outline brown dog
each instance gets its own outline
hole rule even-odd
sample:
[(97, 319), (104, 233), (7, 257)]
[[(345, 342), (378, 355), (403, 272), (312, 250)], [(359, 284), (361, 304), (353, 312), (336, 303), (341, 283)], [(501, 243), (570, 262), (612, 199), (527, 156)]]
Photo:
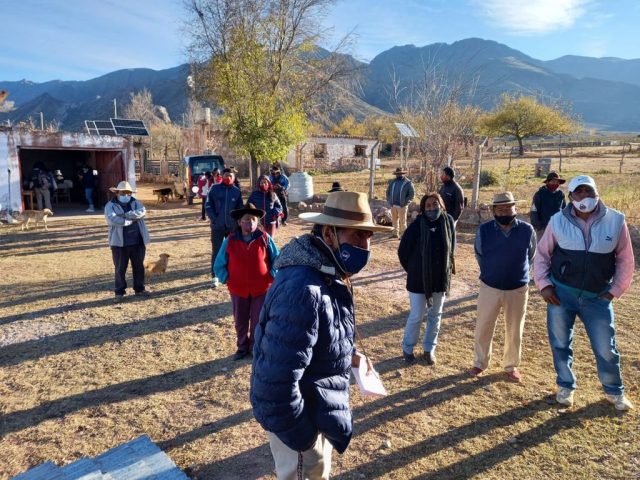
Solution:
[(157, 197), (157, 200), (156, 204), (165, 203), (167, 203), (169, 198), (170, 197), (174, 198), (174, 195), (173, 188), (168, 188), (154, 189), (153, 192)]
[(168, 262), (170, 255), (166, 253), (159, 254), (159, 260), (152, 262), (145, 262), (145, 278), (148, 278), (154, 275), (158, 275), (166, 273)]
[(47, 224), (47, 216), (53, 216), (53, 212), (49, 209), (46, 208), (42, 210), (23, 210), (18, 217), (18, 222), (21, 223), (21, 230), (29, 230), (29, 223), (33, 220), (35, 224), (35, 228), (37, 229), (39, 223), (43, 223), (45, 231), (48, 231)]

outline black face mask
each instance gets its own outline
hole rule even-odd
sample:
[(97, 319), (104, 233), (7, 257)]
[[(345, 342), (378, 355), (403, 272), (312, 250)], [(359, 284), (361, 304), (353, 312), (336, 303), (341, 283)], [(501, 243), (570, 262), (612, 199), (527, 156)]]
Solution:
[(496, 221), (500, 224), (504, 226), (506, 226), (510, 224), (515, 220), (516, 216), (517, 215), (504, 215), (500, 216), (496, 215), (494, 217)]

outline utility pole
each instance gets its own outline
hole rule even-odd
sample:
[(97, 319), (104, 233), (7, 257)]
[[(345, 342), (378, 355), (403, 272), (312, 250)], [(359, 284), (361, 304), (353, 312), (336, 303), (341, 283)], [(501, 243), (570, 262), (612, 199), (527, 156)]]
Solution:
[(485, 139), (481, 143), (477, 145), (476, 149), (476, 153), (474, 163), (474, 179), (472, 195), (472, 207), (474, 210), (478, 208), (479, 185), (480, 181), (480, 177), (482, 154), (483, 149), (489, 137), (485, 137)]
[(44, 130), (44, 119), (43, 112), (40, 112), (40, 118), (41, 130)]
[(371, 149), (370, 158), (370, 165), (369, 188), (369, 200), (374, 200), (374, 191), (375, 169), (376, 167), (374, 154), (379, 145), (380, 141), (378, 140)]
[(113, 99), (114, 113), (114, 118), (118, 118), (117, 111), (117, 102), (116, 98)]

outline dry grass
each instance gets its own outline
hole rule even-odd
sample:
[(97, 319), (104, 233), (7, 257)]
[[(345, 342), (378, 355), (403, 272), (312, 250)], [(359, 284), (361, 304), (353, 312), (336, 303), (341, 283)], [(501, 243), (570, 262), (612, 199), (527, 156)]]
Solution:
[[(112, 267), (103, 221), (53, 220), (49, 233), (0, 232), (1, 292), (0, 321), (0, 478), (6, 479), (49, 458), (60, 465), (103, 451), (146, 432), (194, 479), (227, 479), (272, 478), (272, 462), (264, 434), (252, 417), (248, 396), (249, 362), (232, 362), (235, 338), (227, 289), (209, 290), (209, 227), (196, 221), (201, 206), (154, 209), (149, 187), (140, 190), (150, 210), (148, 221), (153, 242), (147, 251), (150, 259), (163, 251), (172, 254), (167, 275), (153, 279), (151, 299), (112, 305)], [(347, 453), (334, 456), (333, 479), (412, 478), (636, 478), (640, 475), (639, 418), (637, 413), (619, 414), (603, 399), (588, 341), (581, 326), (577, 330), (575, 365), (580, 380), (574, 409), (560, 410), (549, 400), (556, 387), (546, 335), (544, 304), (532, 290), (524, 342), (523, 385), (507, 384), (500, 372), (503, 326), (498, 326), (490, 374), (475, 380), (464, 374), (471, 362), (478, 272), (472, 253), (473, 231), (461, 230), (456, 277), (445, 310), (436, 368), (419, 363), (408, 368), (400, 358), (400, 343), (408, 306), (403, 274), (396, 258), (397, 241), (384, 234), (374, 237), (372, 262), (355, 282), (358, 329), (391, 395), (379, 400), (364, 399), (354, 389), (352, 400), (356, 433)], [(630, 397), (640, 404), (640, 287), (637, 280), (622, 301), (616, 301), (619, 346), (623, 356), (623, 372)], [(308, 229), (294, 219), (275, 239), (279, 246)], [(366, 174), (339, 176), (346, 188), (362, 190)], [(316, 191), (326, 191), (335, 177), (315, 177)], [(377, 191), (383, 189), (391, 168), (378, 178)], [(595, 175), (599, 183), (610, 177)]]

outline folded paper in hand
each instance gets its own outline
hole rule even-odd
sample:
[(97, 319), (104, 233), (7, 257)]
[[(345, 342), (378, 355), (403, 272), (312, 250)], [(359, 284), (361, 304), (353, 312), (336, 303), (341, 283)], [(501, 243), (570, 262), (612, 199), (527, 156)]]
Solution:
[(352, 371), (359, 388), (362, 395), (368, 396), (381, 397), (386, 396), (387, 392), (379, 377), (379, 374), (372, 368), (368, 373), (367, 361), (362, 360), (358, 368), (353, 368)]

